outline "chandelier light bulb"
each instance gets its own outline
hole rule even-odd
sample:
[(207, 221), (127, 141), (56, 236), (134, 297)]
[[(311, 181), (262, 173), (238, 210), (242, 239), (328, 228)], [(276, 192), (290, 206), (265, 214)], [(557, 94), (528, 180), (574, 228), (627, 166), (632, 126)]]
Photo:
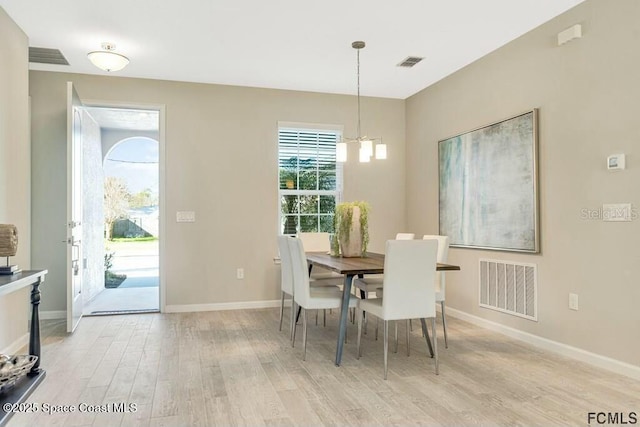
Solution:
[(361, 149), (365, 151), (368, 155), (370, 158), (373, 154), (373, 143), (371, 140), (365, 139), (360, 142)]
[(336, 144), (336, 161), (339, 162), (346, 162), (347, 160), (347, 143), (345, 142), (340, 142)]
[(365, 149), (361, 147), (359, 150), (359, 160), (361, 163), (365, 163), (370, 162), (371, 156), (369, 152)]
[(377, 144), (375, 148), (375, 158), (381, 160), (387, 159), (387, 148), (386, 144)]

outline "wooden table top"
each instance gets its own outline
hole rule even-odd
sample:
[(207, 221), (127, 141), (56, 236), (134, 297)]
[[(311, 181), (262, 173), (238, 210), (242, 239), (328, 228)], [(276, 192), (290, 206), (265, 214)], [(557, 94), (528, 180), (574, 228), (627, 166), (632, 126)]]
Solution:
[[(306, 252), (307, 261), (311, 264), (317, 265), (340, 274), (356, 275), (357, 274), (380, 274), (384, 272), (384, 254), (367, 252), (364, 257), (340, 257), (332, 256), (325, 252)], [(437, 263), (437, 271), (457, 271), (461, 268), (456, 265)]]
[(11, 275), (0, 275), (0, 296), (7, 294), (26, 286), (30, 285), (49, 272), (46, 270), (24, 270), (19, 273)]

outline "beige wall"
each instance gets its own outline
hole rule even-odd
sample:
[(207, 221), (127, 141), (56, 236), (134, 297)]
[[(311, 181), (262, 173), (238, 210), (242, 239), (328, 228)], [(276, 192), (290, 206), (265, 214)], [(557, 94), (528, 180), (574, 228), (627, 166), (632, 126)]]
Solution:
[[(65, 221), (65, 82), (71, 79), (83, 99), (144, 104), (166, 105), (166, 197), (165, 264), (167, 305), (176, 305), (275, 300), (279, 298), (279, 268), (272, 262), (277, 253), (276, 235), (278, 231), (277, 164), (277, 122), (282, 121), (344, 125), (345, 135), (355, 135), (356, 103), (352, 96), (135, 79), (31, 71), (30, 92), (32, 97), (34, 193), (34, 263), (48, 267), (51, 272), (43, 300), (43, 310), (63, 310), (66, 306), (64, 291), (64, 249)], [(364, 98), (363, 103), (363, 126), (368, 135), (383, 136), (388, 145), (389, 160), (359, 165), (354, 146), (350, 161), (345, 167), (344, 200), (364, 199), (371, 203), (371, 249), (384, 250), (384, 241), (406, 226), (405, 203), (404, 100)], [(196, 223), (175, 223), (176, 211), (196, 211)], [(237, 267), (245, 268), (245, 280), (236, 280)]]
[[(30, 267), (30, 238), (30, 165), (28, 83), (28, 40), (26, 36), (1, 7), (0, 9), (0, 223), (11, 223), (17, 226), (19, 234), (18, 252), (16, 257), (11, 258), (11, 262), (25, 269)], [(7, 297), (0, 297), (0, 352), (27, 332), (28, 290), (26, 289)]]
[[(540, 256), (466, 249), (450, 249), (449, 261), (462, 265), (462, 272), (447, 275), (447, 304), (456, 309), (546, 338), (640, 366), (640, 342), (636, 339), (639, 325), (640, 278), (640, 219), (624, 224), (581, 219), (581, 209), (597, 209), (604, 203), (632, 203), (636, 209), (640, 208), (640, 183), (638, 114), (640, 57), (637, 53), (640, 40), (637, 19), (640, 15), (640, 3), (635, 0), (590, 0), (408, 99), (407, 107), (407, 209), (409, 230), (419, 233), (436, 233), (438, 229), (438, 182), (437, 141), (536, 107), (540, 108), (540, 202), (542, 250)], [(538, 263), (538, 321), (532, 322), (478, 307), (478, 260), (483, 257)], [(577, 23), (582, 24), (584, 37), (559, 47), (556, 42), (557, 33)], [(605, 157), (616, 153), (627, 153), (627, 170), (613, 173), (606, 170)], [(580, 311), (568, 310), (568, 295), (571, 291), (579, 295)]]

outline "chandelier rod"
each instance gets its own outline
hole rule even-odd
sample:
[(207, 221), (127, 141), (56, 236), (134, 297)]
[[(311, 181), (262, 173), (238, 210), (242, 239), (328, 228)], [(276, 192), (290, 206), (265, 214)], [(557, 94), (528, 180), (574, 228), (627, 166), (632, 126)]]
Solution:
[(357, 129), (357, 139), (360, 140), (361, 138), (361, 111), (360, 88), (360, 49), (365, 48), (365, 42), (361, 41), (353, 41), (352, 46), (357, 52), (357, 110), (358, 114)]
[(358, 139), (360, 139), (361, 135), (361, 112), (360, 89), (360, 51), (358, 48), (357, 53), (357, 96), (358, 112), (357, 135)]

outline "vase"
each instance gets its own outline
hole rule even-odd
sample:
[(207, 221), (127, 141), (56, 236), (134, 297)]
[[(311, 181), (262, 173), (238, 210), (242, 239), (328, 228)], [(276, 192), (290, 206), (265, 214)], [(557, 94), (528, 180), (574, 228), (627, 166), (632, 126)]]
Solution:
[(17, 252), (18, 239), (18, 235), (16, 226), (12, 224), (0, 224), (0, 257), (8, 257), (15, 256)]
[(348, 235), (340, 235), (339, 238), (340, 250), (343, 257), (358, 257), (362, 256), (362, 233), (360, 219), (360, 209), (358, 206), (354, 206), (352, 212), (352, 220)]

